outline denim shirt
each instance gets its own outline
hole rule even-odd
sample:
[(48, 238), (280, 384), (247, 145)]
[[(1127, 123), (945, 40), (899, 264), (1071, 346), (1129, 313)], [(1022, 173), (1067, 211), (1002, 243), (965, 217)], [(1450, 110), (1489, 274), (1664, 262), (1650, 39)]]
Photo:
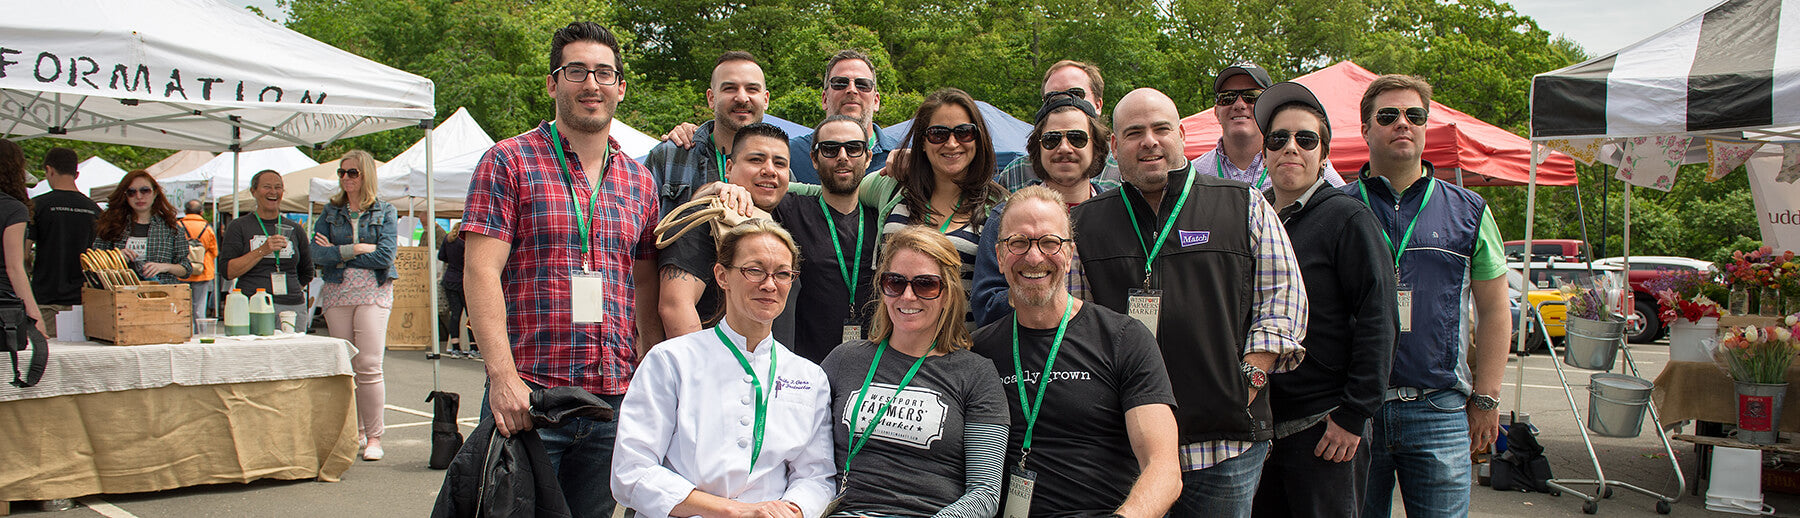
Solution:
[(397, 247), (397, 211), (391, 204), (377, 199), (369, 210), (362, 212), (354, 223), (357, 242), (377, 245), (372, 253), (351, 256), (347, 255), (348, 250), (340, 247), (352, 244), (352, 223), (347, 207), (331, 204), (326, 205), (314, 225), (313, 232), (326, 237), (333, 246), (323, 246), (315, 242), (310, 243), (312, 259), (321, 269), (324, 281), (330, 283), (342, 282), (344, 268), (361, 268), (374, 271), (378, 280), (384, 285), (400, 276), (394, 265)]

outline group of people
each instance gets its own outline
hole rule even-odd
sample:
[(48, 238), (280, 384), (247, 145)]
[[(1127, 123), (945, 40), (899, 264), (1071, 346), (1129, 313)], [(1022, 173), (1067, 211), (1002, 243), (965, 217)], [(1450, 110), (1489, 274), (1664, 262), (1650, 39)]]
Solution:
[[(206, 315), (216, 292), (213, 280), (235, 281), (234, 292), (271, 294), (276, 311), (294, 311), (298, 333), (307, 333), (313, 306), (322, 308), (332, 336), (352, 341), (359, 351), (352, 359), (364, 460), (382, 459), (384, 389), (382, 367), (388, 312), (391, 307), (397, 220), (394, 206), (375, 198), (375, 159), (366, 151), (354, 150), (344, 154), (337, 171), (342, 190), (313, 222), (311, 230), (281, 214), (284, 180), (275, 170), (258, 171), (251, 179), (254, 215), (235, 218), (216, 235), (199, 200), (188, 200), (179, 218), (157, 179), (144, 169), (127, 173), (108, 197), (104, 210), (75, 186), (79, 173), (76, 152), (66, 148), (50, 148), (41, 164), (51, 190), (34, 198), (26, 196), (27, 160), (16, 142), (0, 141), (0, 257), (7, 274), (0, 277), (0, 296), (17, 297), (40, 333), (56, 338), (56, 315), (82, 303), (84, 276), (78, 256), (89, 249), (118, 250), (142, 280), (163, 284), (187, 283), (192, 289), (194, 316)], [(325, 279), (317, 301), (310, 300), (307, 287), (316, 273)], [(86, 337), (61, 337), (76, 342)]]
[[(582, 418), (539, 434), (574, 516), (606, 516), (616, 504), (645, 516), (1388, 516), (1396, 484), (1409, 516), (1464, 516), (1470, 498), (1470, 452), (1494, 441), (1508, 321), (1500, 238), (1481, 196), (1436, 178), (1422, 156), (1433, 91), (1424, 79), (1390, 74), (1369, 85), (1358, 110), (1369, 159), (1349, 184), (1329, 165), (1332, 129), (1324, 105), (1302, 84), (1276, 83), (1254, 63), (1225, 67), (1211, 84), (1222, 137), (1213, 150), (1190, 162), (1176, 103), (1152, 87), (1127, 92), (1107, 112), (1099, 68), (1064, 60), (1047, 69), (1026, 157), (1002, 167), (982, 114), (968, 93), (946, 87), (925, 97), (904, 140), (889, 140), (872, 121), (882, 98), (873, 61), (853, 49), (829, 57), (821, 83), (825, 117), (808, 136), (791, 136), (761, 120), (771, 93), (754, 56), (735, 50), (718, 58), (706, 95), (714, 120), (672, 130), (641, 164), (621, 152), (610, 125), (627, 88), (618, 42), (606, 27), (583, 21), (555, 31), (544, 87), (555, 102), (555, 119), (493, 146), (474, 172), (464, 216), (462, 287), (489, 381), (480, 418), (506, 437), (529, 430), (532, 391), (577, 386), (618, 408), (617, 421)], [(720, 207), (749, 219), (692, 231), (658, 245), (657, 224)]]

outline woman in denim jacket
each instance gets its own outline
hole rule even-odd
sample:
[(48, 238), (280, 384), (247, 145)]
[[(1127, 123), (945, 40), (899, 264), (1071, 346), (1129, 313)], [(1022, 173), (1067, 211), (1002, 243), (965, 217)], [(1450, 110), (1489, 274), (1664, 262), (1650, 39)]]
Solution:
[(384, 432), (383, 411), (385, 400), (382, 366), (388, 320), (393, 300), (393, 280), (399, 277), (395, 267), (397, 214), (393, 206), (376, 198), (375, 160), (367, 151), (351, 150), (341, 159), (338, 171), (341, 192), (325, 206), (314, 226), (314, 240), (311, 249), (314, 262), (322, 268), (323, 286), (319, 300), (331, 335), (352, 342), (359, 350), (352, 359), (361, 438), (367, 443), (362, 455), (364, 461), (380, 460), (384, 454), (380, 440)]

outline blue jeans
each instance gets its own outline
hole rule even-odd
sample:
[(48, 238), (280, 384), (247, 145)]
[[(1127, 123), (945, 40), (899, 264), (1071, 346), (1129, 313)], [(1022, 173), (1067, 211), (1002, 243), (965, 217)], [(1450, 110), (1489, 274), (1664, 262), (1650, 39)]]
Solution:
[(1466, 410), (1466, 396), (1454, 390), (1441, 390), (1414, 401), (1394, 400), (1384, 403), (1372, 421), (1374, 429), (1370, 435), (1371, 459), (1367, 493), (1362, 514), (1365, 518), (1385, 518), (1390, 516), (1393, 490), (1397, 481), (1401, 491), (1406, 513), (1410, 517), (1463, 517), (1469, 513), (1471, 484), (1470, 438)]
[[(610, 470), (617, 430), (617, 421), (599, 421), (586, 418), (577, 418), (561, 427), (553, 429), (535, 429), (542, 440), (558, 477), (565, 499), (575, 518), (606, 518), (611, 517), (615, 503), (610, 486)], [(485, 388), (479, 414), (482, 423), (492, 424), (491, 408), (488, 399), (488, 392)], [(622, 403), (623, 395), (597, 395), (616, 410)], [(527, 382), (534, 391), (543, 388)]]
[(1206, 469), (1183, 472), (1183, 492), (1170, 510), (1169, 516), (1176, 518), (1199, 517), (1238, 518), (1249, 518), (1264, 465), (1270, 451), (1270, 441), (1262, 441), (1256, 443), (1242, 454)]

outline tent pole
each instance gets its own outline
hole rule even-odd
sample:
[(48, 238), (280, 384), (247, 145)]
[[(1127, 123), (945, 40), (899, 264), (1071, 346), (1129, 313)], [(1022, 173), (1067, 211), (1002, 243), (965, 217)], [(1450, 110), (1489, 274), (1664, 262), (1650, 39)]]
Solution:
[[(1519, 296), (1520, 319), (1515, 324), (1515, 341), (1517, 349), (1524, 354), (1529, 354), (1525, 347), (1528, 340), (1527, 323), (1536, 310), (1530, 306), (1529, 294), (1534, 284), (1531, 281), (1531, 267), (1533, 256), (1533, 234), (1535, 219), (1535, 197), (1537, 185), (1538, 164), (1537, 160), (1539, 143), (1534, 140), (1531, 145), (1527, 191), (1527, 206), (1524, 251), (1522, 262), (1522, 284)], [(1524, 361), (1519, 361), (1516, 369), (1515, 398), (1513, 409), (1515, 417), (1523, 413), (1522, 400), (1525, 370)], [(1545, 343), (1546, 347), (1554, 347), (1554, 344)]]
[[(1631, 183), (1622, 183), (1623, 195), (1622, 258), (1622, 276), (1628, 279), (1630, 268), (1631, 242), (1631, 223), (1632, 187)], [(1634, 304), (1632, 292), (1628, 284), (1621, 286), (1624, 296), (1623, 300), (1627, 304)], [(1635, 309), (1628, 306), (1620, 309), (1629, 314)]]
[(434, 359), (433, 366), (433, 375), (434, 391), (440, 391), (440, 375), (441, 351), (439, 329), (440, 319), (438, 301), (439, 287), (436, 281), (438, 273), (437, 251), (438, 247), (435, 237), (435, 220), (434, 187), (432, 179), (433, 165), (433, 146), (432, 141), (433, 129), (428, 121), (425, 129), (426, 195), (427, 205), (424, 238), (427, 243), (428, 253), (425, 261), (428, 267), (428, 292), (430, 303), (429, 323), (430, 347)]
[(1602, 182), (1602, 212), (1601, 231), (1599, 239), (1599, 254), (1602, 258), (1608, 256), (1607, 240), (1609, 236), (1609, 209), (1608, 205), (1609, 199), (1610, 175), (1606, 174), (1606, 169), (1604, 162), (1600, 162), (1598, 166), (1600, 170), (1600, 175)]

